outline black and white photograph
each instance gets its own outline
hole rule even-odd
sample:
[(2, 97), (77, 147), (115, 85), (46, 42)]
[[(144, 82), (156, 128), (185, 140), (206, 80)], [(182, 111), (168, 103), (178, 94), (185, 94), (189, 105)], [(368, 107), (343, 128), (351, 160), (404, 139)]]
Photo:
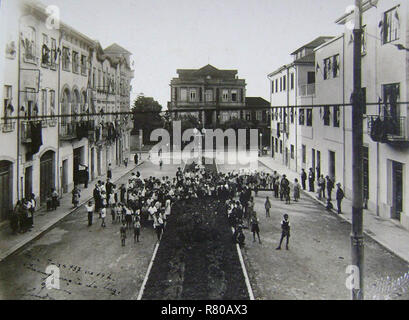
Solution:
[(159, 304), (149, 305), (151, 316), (186, 318), (235, 316), (252, 316), (255, 305), (280, 301), (409, 300), (409, 166), (409, 83), (409, 0), (205, 0), (0, 0), (0, 300), (39, 301), (134, 301), (133, 309), (159, 299)]

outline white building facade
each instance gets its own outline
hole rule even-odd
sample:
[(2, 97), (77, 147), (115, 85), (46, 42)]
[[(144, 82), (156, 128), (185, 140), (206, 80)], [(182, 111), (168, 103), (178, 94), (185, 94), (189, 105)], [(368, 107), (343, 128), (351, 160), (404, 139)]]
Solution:
[[(363, 96), (365, 101), (364, 118), (363, 174), (364, 178), (363, 192), (365, 201), (363, 205), (381, 217), (393, 219), (409, 230), (409, 201), (408, 197), (409, 177), (408, 167), (409, 163), (409, 127), (407, 102), (409, 98), (409, 6), (408, 1), (380, 1), (364, 1), (363, 14), (362, 77)], [(331, 176), (343, 185), (347, 197), (352, 198), (352, 118), (351, 95), (353, 91), (353, 37), (352, 28), (353, 12), (342, 17), (335, 22), (346, 27), (342, 35), (326, 42), (314, 49), (315, 57), (315, 93), (312, 102), (312, 119), (310, 128), (299, 124), (302, 129), (297, 132), (297, 145), (301, 152), (296, 155), (299, 165), (296, 170), (313, 168), (318, 173)], [(298, 109), (299, 117), (302, 110)]]
[[(105, 112), (130, 111), (130, 83), (133, 77), (133, 71), (130, 66), (130, 53), (116, 44), (108, 47), (106, 52), (100, 48), (99, 43), (60, 21), (57, 25), (49, 26), (47, 8), (40, 3), (22, 0), (1, 2), (1, 10), (2, 36), (0, 43), (0, 49), (7, 54), (0, 57), (0, 96), (2, 103), (0, 111), (1, 122), (0, 141), (0, 187), (2, 191), (0, 198), (0, 222), (6, 220), (9, 213), (17, 201), (33, 193), (36, 197), (38, 206), (43, 205), (49, 192), (53, 188), (57, 189), (61, 195), (71, 191), (74, 184), (82, 182), (81, 174), (88, 170), (88, 182), (105, 174), (108, 163), (119, 166), (129, 154), (130, 115), (104, 115)], [(98, 89), (96, 84), (97, 70), (104, 70), (104, 81)], [(102, 155), (98, 164), (98, 151)]]

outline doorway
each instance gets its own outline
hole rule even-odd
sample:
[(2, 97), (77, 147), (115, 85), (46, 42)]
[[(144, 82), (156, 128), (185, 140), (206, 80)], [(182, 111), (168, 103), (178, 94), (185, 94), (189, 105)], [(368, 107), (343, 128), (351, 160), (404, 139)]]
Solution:
[(31, 196), (32, 192), (32, 166), (25, 168), (24, 183), (24, 197), (27, 198)]
[(47, 151), (40, 159), (40, 204), (43, 205), (46, 201), (48, 193), (52, 191), (50, 190), (55, 187), (55, 172), (54, 151)]
[(12, 201), (13, 197), (12, 188), (13, 184), (12, 173), (12, 169), (13, 167), (11, 162), (7, 161), (0, 161), (0, 191), (1, 189), (0, 196), (0, 221), (4, 221), (8, 218), (10, 210), (12, 210)]
[(95, 159), (94, 148), (91, 148), (91, 169), (90, 167), (91, 171), (91, 180), (94, 180), (95, 179), (94, 166), (95, 166), (94, 163)]
[(392, 217), (394, 219), (400, 220), (400, 216), (402, 211), (403, 211), (403, 164), (398, 162), (393, 161), (392, 164), (392, 204), (393, 208)]
[(78, 148), (74, 149), (73, 150), (73, 174), (74, 184), (76, 184), (79, 180), (79, 175), (80, 165), (82, 162), (83, 147)]
[(336, 181), (336, 163), (335, 152), (331, 151), (329, 151), (329, 175), (334, 182)]
[(68, 160), (66, 159), (67, 160), (63, 160), (62, 165), (62, 172), (61, 176), (62, 182), (62, 189), (63, 193), (67, 193), (68, 191)]
[(102, 172), (101, 168), (102, 170), (101, 165), (101, 149), (97, 149), (97, 170), (98, 176), (101, 176), (101, 170)]
[(312, 149), (312, 169), (315, 170), (316, 164), (316, 156), (315, 149)]

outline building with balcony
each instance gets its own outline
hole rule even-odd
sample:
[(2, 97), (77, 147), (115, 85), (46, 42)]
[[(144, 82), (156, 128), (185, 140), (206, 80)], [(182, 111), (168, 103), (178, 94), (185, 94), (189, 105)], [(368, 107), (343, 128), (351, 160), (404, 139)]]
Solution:
[(332, 39), (332, 37), (321, 36), (292, 52), (293, 62), (282, 66), (268, 75), (270, 86), (270, 101), (272, 108), (271, 143), (272, 156), (278, 161), (297, 171), (300, 167), (297, 160), (302, 151), (301, 146), (298, 142), (298, 137), (301, 135), (311, 136), (311, 123), (312, 109), (306, 108), (298, 110), (294, 106), (314, 104), (315, 94), (315, 48)]
[(0, 57), (0, 68), (5, 71), (0, 79), (2, 105), (0, 111), (0, 147), (5, 151), (0, 154), (0, 221), (5, 220), (16, 201), (34, 193), (39, 206), (43, 205), (51, 188), (55, 188), (61, 193), (70, 192), (74, 184), (79, 181), (80, 171), (87, 167), (90, 181), (106, 173), (107, 164), (120, 165), (125, 157), (129, 157), (130, 116), (124, 115), (111, 115), (110, 113), (130, 111), (130, 84), (134, 74), (129, 62), (132, 54), (115, 43), (103, 50), (98, 42), (61, 21), (58, 28), (50, 28), (46, 26), (47, 15), (45, 6), (38, 2), (25, 0), (2, 2), (1, 22), (3, 29), (0, 48), (7, 55)]
[[(364, 130), (363, 163), (363, 182), (364, 206), (371, 210), (381, 217), (390, 219), (399, 223), (409, 230), (409, 202), (407, 189), (409, 185), (409, 173), (407, 169), (409, 160), (408, 104), (409, 94), (409, 47), (409, 3), (403, 0), (395, 1), (378, 0), (363, 2), (363, 41), (361, 50), (362, 60), (362, 94), (364, 102), (364, 115), (363, 126)], [(296, 135), (298, 152), (295, 156), (296, 167), (291, 163), (287, 163), (290, 168), (300, 173), (301, 168), (308, 169), (312, 167), (318, 173), (331, 176), (343, 185), (347, 197), (352, 197), (352, 108), (350, 104), (353, 87), (353, 34), (350, 26), (353, 19), (353, 13), (346, 13), (335, 22), (345, 28), (343, 34), (327, 41), (314, 48), (315, 94), (310, 97), (312, 109), (306, 108), (298, 109), (298, 130)], [(276, 104), (272, 98), (272, 106)], [(303, 105), (308, 105), (304, 100)], [(292, 105), (291, 99), (288, 105)]]
[(245, 108), (246, 102), (246, 83), (244, 79), (239, 79), (237, 75), (237, 70), (224, 70), (218, 69), (210, 65), (207, 65), (199, 69), (177, 69), (178, 77), (172, 79), (170, 84), (171, 90), (171, 100), (168, 104), (168, 109), (171, 111), (174, 118), (185, 115), (190, 114), (194, 115), (199, 118), (204, 128), (210, 128), (227, 121), (233, 117), (240, 118), (240, 110)]

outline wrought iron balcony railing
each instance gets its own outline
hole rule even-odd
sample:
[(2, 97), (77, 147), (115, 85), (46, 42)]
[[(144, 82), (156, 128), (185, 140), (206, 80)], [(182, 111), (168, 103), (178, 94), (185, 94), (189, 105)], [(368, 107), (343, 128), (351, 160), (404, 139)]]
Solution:
[(42, 128), (42, 121), (22, 121), (20, 124), (21, 142), (25, 144), (27, 143), (31, 143), (32, 142), (33, 132), (33, 124), (37, 125), (37, 128), (40, 127)]
[(60, 128), (60, 133), (59, 131), (60, 139), (63, 140), (71, 140), (76, 139), (77, 135), (76, 134), (76, 128), (77, 130), (76, 122), (70, 122), (66, 123), (61, 123)]
[(403, 142), (409, 142), (408, 132), (407, 127), (407, 121), (406, 117), (381, 116), (377, 115), (367, 115), (368, 127), (368, 131), (373, 141), (384, 143)]
[(7, 121), (6, 121), (0, 124), (1, 129), (3, 133), (7, 133), (12, 132), (15, 130), (15, 121), (9, 121), (11, 120)]

